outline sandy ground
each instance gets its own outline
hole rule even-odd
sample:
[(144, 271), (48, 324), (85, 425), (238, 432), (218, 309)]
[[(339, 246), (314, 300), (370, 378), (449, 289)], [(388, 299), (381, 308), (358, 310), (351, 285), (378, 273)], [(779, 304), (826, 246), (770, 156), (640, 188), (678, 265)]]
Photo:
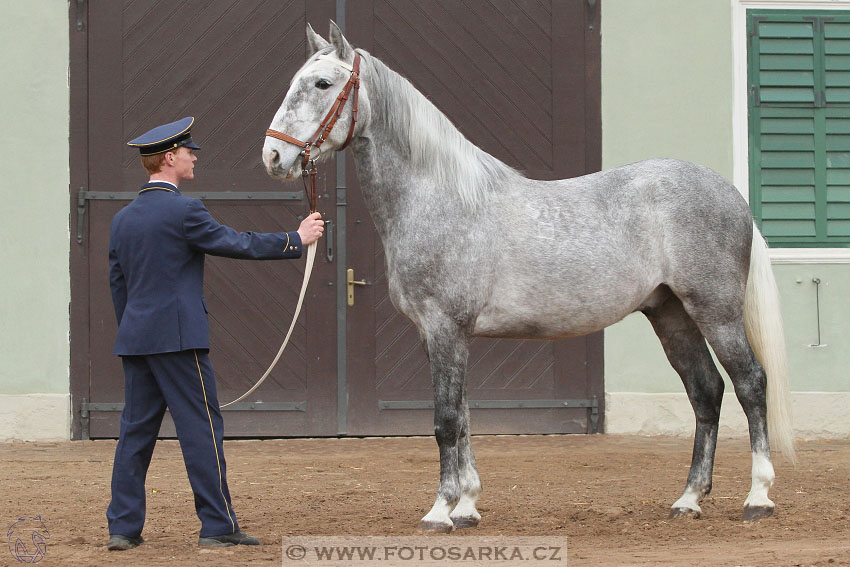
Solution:
[[(478, 506), (483, 518), (480, 527), (457, 531), (450, 536), (566, 536), (568, 565), (819, 566), (850, 565), (850, 441), (801, 442), (797, 469), (777, 458), (777, 480), (771, 495), (777, 506), (776, 517), (751, 525), (739, 520), (749, 485), (750, 459), (746, 441), (720, 440), (712, 494), (703, 503), (703, 519), (668, 521), (667, 512), (682, 490), (690, 461), (690, 439), (598, 436), (484, 436), (473, 440), (484, 489)], [(219, 566), (283, 564), (281, 537), (313, 535), (416, 535), (417, 522), (431, 507), (438, 479), (437, 448), (432, 438), (372, 438), (368, 439), (304, 439), (224, 442), (231, 490), (243, 530), (262, 539), (262, 546), (206, 549), (196, 547), (199, 527), (178, 444), (174, 441), (159, 441), (148, 477), (148, 511), (144, 545), (128, 552), (108, 552), (106, 518), (114, 441), (0, 444), (0, 521), (5, 531), (20, 517), (40, 515), (49, 533), (47, 553), (38, 565), (192, 565)], [(0, 566), (21, 565), (8, 550), (0, 551)]]

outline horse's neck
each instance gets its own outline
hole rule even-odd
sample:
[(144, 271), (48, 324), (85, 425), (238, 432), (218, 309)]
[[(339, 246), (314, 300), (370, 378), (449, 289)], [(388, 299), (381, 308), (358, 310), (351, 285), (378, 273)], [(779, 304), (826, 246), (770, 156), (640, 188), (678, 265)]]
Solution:
[(419, 184), (421, 178), (413, 173), (406, 160), (398, 151), (396, 143), (379, 133), (365, 138), (360, 138), (353, 141), (351, 147), (353, 151), (362, 194), (381, 238), (385, 241), (401, 227), (407, 217), (412, 214), (417, 202), (424, 206), (430, 201), (440, 198), (432, 184), (425, 183)]
[[(376, 59), (368, 58), (363, 73), (362, 80), (368, 93), (373, 113), (369, 124), (361, 134), (366, 141), (355, 148), (361, 182), (366, 185), (376, 201), (371, 209), (373, 213), (384, 210), (388, 214), (399, 213), (398, 206), (406, 207), (414, 200), (421, 205), (445, 204), (451, 207), (471, 206), (480, 192), (478, 185), (481, 169), (471, 156), (478, 159), (480, 151), (467, 141), (451, 124), (445, 116), (405, 79)], [(472, 167), (456, 161), (465, 158), (471, 162)], [(456, 176), (458, 171), (465, 171), (462, 178)]]
[[(374, 96), (370, 98), (373, 112), (381, 111), (385, 116), (372, 115), (371, 121), (352, 143), (363, 195), (383, 241), (410, 236), (405, 223), (420, 224), (425, 216), (441, 222), (454, 216), (473, 213), (482, 214), (495, 201), (492, 197), (497, 194), (503, 196), (524, 179), (518, 174), (494, 158), (482, 152), (462, 136), (439, 111), (408, 83), (376, 61), (374, 67), (364, 66), (363, 82)], [(398, 96), (388, 96), (387, 90)]]

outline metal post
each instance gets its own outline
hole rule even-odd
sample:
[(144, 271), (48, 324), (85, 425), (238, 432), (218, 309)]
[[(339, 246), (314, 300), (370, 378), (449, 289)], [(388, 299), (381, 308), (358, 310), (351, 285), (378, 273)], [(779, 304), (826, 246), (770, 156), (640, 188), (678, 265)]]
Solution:
[[(348, 431), (348, 420), (347, 416), (348, 404), (347, 375), (347, 292), (346, 288), (347, 250), (346, 244), (347, 230), (346, 214), (347, 206), (346, 156), (348, 152), (344, 150), (336, 153), (336, 210), (335, 235), (337, 239), (336, 247), (337, 317), (337, 434), (346, 435)], [(345, 34), (345, 16), (346, 0), (336, 0), (336, 23)]]

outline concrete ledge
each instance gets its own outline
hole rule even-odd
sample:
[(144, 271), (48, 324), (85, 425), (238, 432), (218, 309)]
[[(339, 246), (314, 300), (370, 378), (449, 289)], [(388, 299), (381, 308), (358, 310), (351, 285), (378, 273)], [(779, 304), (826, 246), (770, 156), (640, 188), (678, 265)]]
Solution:
[[(605, 432), (615, 434), (693, 436), (695, 427), (694, 413), (685, 393), (647, 393), (614, 392), (606, 394)], [(797, 439), (850, 439), (850, 420), (847, 415), (850, 404), (850, 392), (792, 392), (792, 410), (794, 418), (794, 429)], [(719, 433), (720, 437), (746, 438), (748, 434), (746, 419), (734, 393), (726, 393), (723, 400)]]
[(0, 395), (0, 442), (19, 441), (64, 441), (70, 439), (70, 394), (27, 394), (25, 395)]
[[(613, 434), (666, 435), (692, 437), (694, 432), (694, 415), (685, 393), (649, 393), (613, 392), (606, 394), (605, 432)], [(0, 395), (0, 442), (19, 441), (61, 441), (70, 439), (70, 396), (66, 394), (31, 394), (27, 395)], [(792, 397), (795, 435), (803, 439), (850, 439), (850, 420), (847, 415), (850, 404), (850, 392), (793, 392)], [(748, 434), (745, 416), (733, 393), (726, 393), (724, 397), (719, 435), (725, 438), (746, 438)]]

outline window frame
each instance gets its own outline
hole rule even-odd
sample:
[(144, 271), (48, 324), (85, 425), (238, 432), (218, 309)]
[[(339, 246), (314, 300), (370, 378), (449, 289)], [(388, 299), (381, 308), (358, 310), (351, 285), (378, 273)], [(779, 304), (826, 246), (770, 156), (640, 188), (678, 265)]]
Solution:
[[(808, 12), (819, 11), (850, 13), (850, 0), (732, 0), (732, 31), (734, 76), (733, 81), (733, 182), (746, 200), (750, 202), (750, 163), (749, 150), (750, 142), (748, 100), (749, 96), (747, 14), (748, 10), (761, 10), (782, 11), (799, 10)], [(836, 263), (843, 264), (850, 263), (850, 247), (815, 247), (806, 242), (794, 247), (787, 243), (773, 244), (770, 253), (773, 263)]]
[[(850, 109), (846, 103), (826, 103), (826, 94), (828, 87), (826, 80), (824, 21), (840, 19), (850, 24), (850, 12), (831, 10), (777, 10), (749, 9), (747, 14), (748, 62), (748, 109), (750, 176), (750, 202), (754, 217), (764, 233), (762, 210), (772, 205), (763, 201), (759, 182), (765, 172), (761, 168), (753, 167), (764, 118), (796, 117), (811, 121), (814, 140), (812, 150), (812, 175), (811, 182), (815, 189), (814, 200), (796, 203), (798, 207), (811, 203), (815, 232), (815, 236), (799, 235), (769, 236), (768, 240), (772, 246), (821, 248), (838, 247), (845, 248), (850, 247), (850, 235), (829, 236), (828, 170), (827, 161), (829, 128), (827, 122), (833, 119), (841, 119)], [(757, 100), (764, 86), (759, 84), (758, 75), (762, 70), (754, 56), (756, 45), (761, 39), (755, 34), (755, 27), (765, 20), (775, 23), (803, 23), (808, 20), (813, 23), (813, 96), (811, 101), (766, 102)], [(773, 208), (794, 207), (794, 201), (786, 201)]]

